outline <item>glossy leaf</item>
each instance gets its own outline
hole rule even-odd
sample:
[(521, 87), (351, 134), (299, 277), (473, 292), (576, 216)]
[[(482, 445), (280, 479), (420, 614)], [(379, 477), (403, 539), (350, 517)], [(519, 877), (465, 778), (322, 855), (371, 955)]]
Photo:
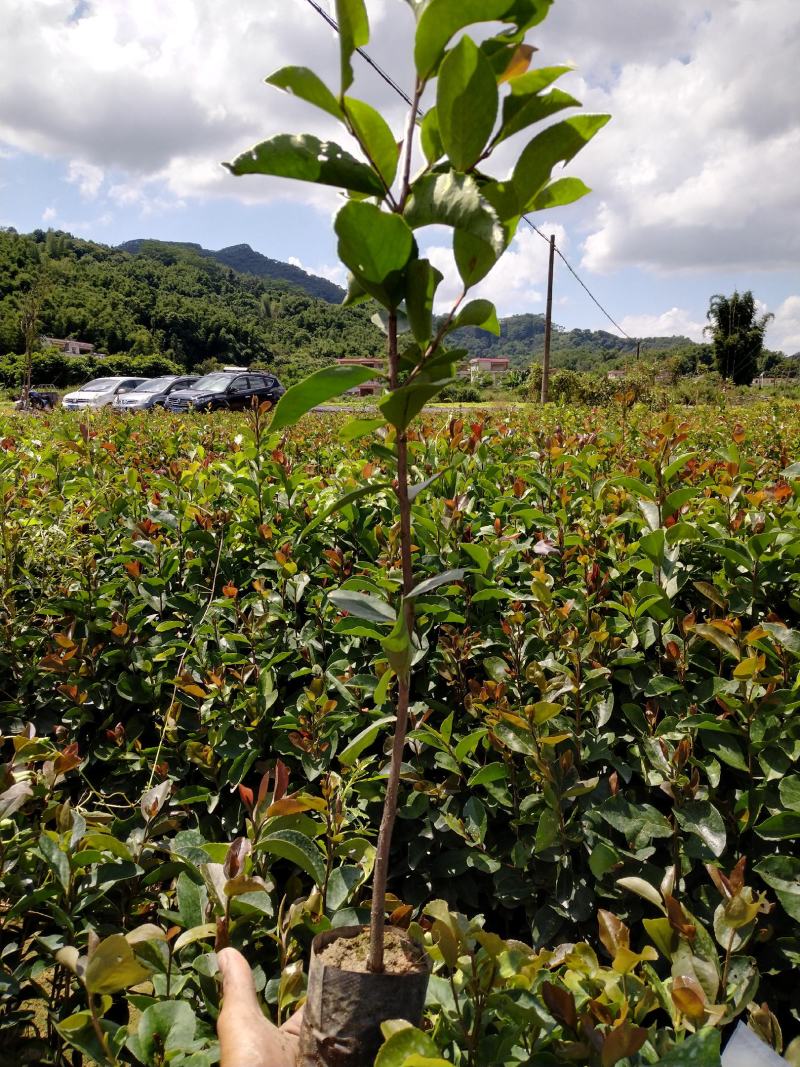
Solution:
[(274, 176), (327, 185), (373, 196), (382, 195), (383, 187), (378, 177), (368, 165), (361, 162), (333, 142), (323, 141), (312, 135), (278, 135), (253, 147), (225, 166), (235, 175), (259, 175)]
[(451, 171), (441, 174), (427, 175), (414, 183), (411, 198), (405, 211), (404, 218), (413, 229), (431, 225), (446, 225), (471, 236), (489, 246), (496, 256), (502, 251), (504, 239), (502, 228), (495, 212), (487, 200), (483, 198), (476, 182), (472, 177)]
[(329, 593), (328, 598), (340, 611), (344, 611), (359, 618), (378, 623), (394, 623), (396, 618), (394, 610), (385, 602), (374, 596), (350, 589), (343, 588)]
[(423, 9), (418, 23), (415, 41), (415, 60), (417, 72), (420, 78), (425, 79), (431, 75), (439, 63), (449, 41), (460, 29), (475, 23), (502, 18), (513, 5), (513, 0), (431, 0)]
[(470, 37), (464, 36), (447, 55), (441, 65), (437, 82), (437, 98), (436, 107), (439, 131), (444, 148), (454, 168), (462, 172), (468, 171), (478, 162), (494, 128), (498, 106), (498, 93), (495, 75), (487, 59)]
[(514, 169), (512, 183), (521, 211), (530, 210), (538, 193), (550, 178), (551, 171), (556, 164), (569, 162), (609, 120), (609, 115), (577, 115), (550, 126), (532, 140), (522, 153)]
[(301, 418), (315, 407), (343, 394), (349, 390), (374, 378), (377, 372), (373, 369), (357, 366), (331, 366), (317, 371), (296, 385), (289, 388), (280, 399), (276, 407), (270, 427), (272, 431), (282, 430), (296, 424)]
[(340, 44), (341, 94), (344, 95), (353, 81), (352, 55), (357, 48), (366, 46), (369, 42), (369, 24), (364, 0), (335, 0), (338, 35)]
[(356, 136), (387, 187), (390, 188), (396, 176), (399, 156), (398, 142), (387, 122), (377, 110), (365, 102), (348, 96), (344, 103), (347, 115), (353, 127)]
[(256, 851), (264, 851), (276, 858), (289, 860), (311, 877), (317, 886), (323, 885), (325, 878), (325, 863), (319, 848), (310, 839), (300, 832), (286, 829), (277, 831), (264, 837), (257, 842)]
[(339, 120), (343, 120), (343, 112), (336, 97), (314, 71), (307, 67), (295, 66), (285, 66), (266, 78), (266, 83), (285, 91), (321, 109)]

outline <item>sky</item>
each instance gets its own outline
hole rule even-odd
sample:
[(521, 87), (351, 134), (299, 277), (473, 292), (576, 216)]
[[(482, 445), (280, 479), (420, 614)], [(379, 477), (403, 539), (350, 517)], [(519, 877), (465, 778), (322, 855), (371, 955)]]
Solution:
[[(335, 120), (263, 82), (280, 65), (306, 65), (335, 85), (339, 53), (334, 33), (304, 0), (0, 0), (0, 223), (23, 232), (51, 227), (113, 245), (139, 236), (195, 242), (212, 249), (245, 242), (262, 253), (343, 282), (330, 221), (341, 203), (335, 191), (258, 176), (234, 178), (220, 165), (262, 139), (284, 132), (316, 133), (357, 151)], [(571, 64), (575, 69), (559, 83), (591, 112), (610, 112), (612, 120), (564, 172), (583, 178), (594, 192), (578, 204), (534, 216), (604, 307), (632, 337), (684, 334), (700, 341), (711, 294), (750, 289), (773, 318), (767, 333), (767, 346), (790, 354), (800, 350), (800, 117), (797, 70), (800, 48), (799, 0), (556, 0), (549, 18), (529, 34), (537, 65)], [(548, 247), (524, 226), (506, 256), (476, 294), (495, 300), (501, 315), (544, 311)], [(411, 87), (412, 12), (405, 0), (366, 0), (372, 29), (369, 53), (401, 86)], [(615, 329), (557, 259), (553, 319), (566, 328)], [(405, 117), (404, 102), (357, 56), (354, 93), (377, 105), (401, 140)], [(446, 276), (440, 294), (452, 297), (456, 284), (446, 230), (423, 232), (420, 245)], [(493, 169), (504, 178), (527, 140), (520, 134), (507, 142)]]

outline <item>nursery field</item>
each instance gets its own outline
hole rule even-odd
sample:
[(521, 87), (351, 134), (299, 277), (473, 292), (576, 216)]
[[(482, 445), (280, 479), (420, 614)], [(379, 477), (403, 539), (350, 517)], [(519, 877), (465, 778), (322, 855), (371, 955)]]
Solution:
[[(800, 462), (800, 404), (776, 402), (739, 409), (481, 409), (423, 414), (409, 433), (415, 587), (411, 722), (391, 859), (387, 914), (425, 945), (433, 963), (424, 1028), (384, 1047), (380, 1065), (717, 1064), (722, 1039), (741, 1018), (794, 1063), (800, 1063)], [(214, 1026), (219, 1004), (215, 947), (229, 942), (246, 954), (273, 1019), (285, 1020), (303, 999), (310, 940), (331, 926), (366, 923), (394, 707), (390, 633), (401, 583), (393, 451), (367, 412), (311, 414), (289, 431), (270, 433), (268, 412), (246, 415), (0, 416), (0, 1062), (79, 1066), (90, 1062), (201, 1067), (218, 1062)]]

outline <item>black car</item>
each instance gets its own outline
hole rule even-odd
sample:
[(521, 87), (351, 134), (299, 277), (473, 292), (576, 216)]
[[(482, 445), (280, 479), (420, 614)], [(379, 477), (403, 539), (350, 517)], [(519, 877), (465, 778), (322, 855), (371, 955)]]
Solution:
[(119, 395), (113, 400), (113, 406), (117, 409), (123, 411), (132, 411), (147, 410), (159, 406), (164, 406), (168, 397), (177, 390), (184, 390), (192, 387), (198, 379), (199, 375), (181, 376), (172, 375), (145, 380), (133, 390)]
[[(33, 410), (49, 411), (56, 407), (59, 401), (59, 395), (57, 391), (49, 391), (31, 388), (28, 395), (28, 406)], [(23, 409), (25, 405), (24, 393), (15, 403), (14, 407), (19, 410)]]
[(274, 405), (285, 391), (278, 379), (269, 373), (252, 371), (242, 372), (219, 371), (210, 373), (197, 380), (191, 388), (176, 390), (167, 397), (165, 406), (168, 410), (177, 412), (195, 409), (206, 411), (220, 409), (243, 409), (251, 407), (254, 401), (260, 403), (268, 400)]

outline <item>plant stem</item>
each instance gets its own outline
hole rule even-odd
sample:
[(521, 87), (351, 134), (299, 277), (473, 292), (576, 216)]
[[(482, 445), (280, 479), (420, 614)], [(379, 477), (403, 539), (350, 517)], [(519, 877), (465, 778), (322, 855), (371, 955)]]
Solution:
[[(398, 691), (396, 707), (396, 721), (387, 786), (376, 852), (370, 924), (370, 946), (368, 967), (371, 972), (380, 973), (384, 968), (385, 897), (392, 833), (396, 816), (400, 776), (407, 728), (410, 688), (410, 673), (398, 675)], [(411, 512), (408, 491), (408, 469), (407, 436), (403, 431), (397, 438), (397, 477), (396, 494), (399, 506), (401, 559), (404, 597), (413, 589), (413, 571), (411, 553)], [(397, 388), (398, 378), (397, 316), (394, 312), (389, 319), (389, 354), (390, 388)], [(410, 635), (413, 623), (413, 603), (404, 600), (403, 609), (406, 613), (406, 623)]]

